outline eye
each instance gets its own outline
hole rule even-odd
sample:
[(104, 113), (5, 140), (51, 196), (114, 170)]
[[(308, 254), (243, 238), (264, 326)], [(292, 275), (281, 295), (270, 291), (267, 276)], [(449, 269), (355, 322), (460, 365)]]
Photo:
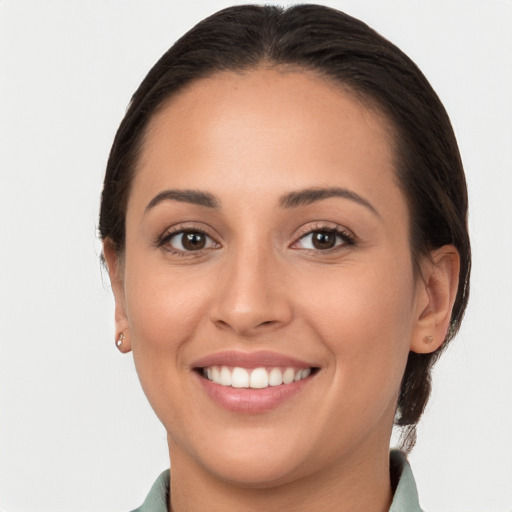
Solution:
[(172, 233), (171, 233), (163, 238), (160, 245), (165, 246), (176, 252), (191, 252), (214, 248), (218, 245), (212, 238), (202, 231), (192, 230), (184, 230)]
[(311, 231), (299, 238), (299, 239), (294, 245), (295, 248), (319, 251), (326, 251), (347, 244), (353, 244), (354, 242), (352, 237), (343, 231), (335, 228), (330, 228), (328, 229), (322, 229)]

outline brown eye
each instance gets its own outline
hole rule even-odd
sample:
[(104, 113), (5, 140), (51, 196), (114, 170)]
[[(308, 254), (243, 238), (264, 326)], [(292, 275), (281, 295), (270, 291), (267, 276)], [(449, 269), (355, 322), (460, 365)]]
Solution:
[(311, 231), (303, 236), (294, 244), (294, 248), (321, 251), (332, 249), (346, 245), (353, 245), (355, 240), (347, 233), (344, 232), (339, 229), (317, 229), (319, 230)]
[(320, 231), (312, 233), (312, 244), (314, 248), (320, 250), (325, 249), (329, 249), (335, 246), (336, 242), (336, 234), (332, 232), (326, 231)]
[(214, 248), (216, 244), (208, 235), (200, 231), (180, 231), (169, 236), (163, 241), (176, 251), (181, 252), (187, 252), (198, 251), (204, 249)]
[(204, 248), (206, 244), (206, 238), (204, 234), (195, 232), (189, 233), (183, 233), (181, 237), (182, 238), (181, 243), (184, 249), (190, 251), (199, 250)]

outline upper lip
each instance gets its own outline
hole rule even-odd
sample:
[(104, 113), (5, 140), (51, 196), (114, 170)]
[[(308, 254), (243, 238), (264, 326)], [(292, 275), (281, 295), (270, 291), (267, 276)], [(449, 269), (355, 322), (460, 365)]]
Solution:
[(201, 368), (213, 366), (227, 366), (247, 368), (270, 367), (312, 368), (317, 366), (317, 365), (286, 355), (271, 351), (256, 351), (252, 352), (234, 351), (222, 351), (205, 356), (193, 362), (191, 366), (194, 368)]

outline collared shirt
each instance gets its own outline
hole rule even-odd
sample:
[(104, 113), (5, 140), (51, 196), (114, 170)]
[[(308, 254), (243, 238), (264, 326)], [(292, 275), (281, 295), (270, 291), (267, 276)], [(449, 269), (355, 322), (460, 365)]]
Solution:
[[(390, 461), (391, 471), (396, 473), (395, 476), (398, 480), (389, 512), (423, 512), (419, 504), (417, 491), (415, 481), (409, 464), (404, 454), (397, 450), (392, 450), (390, 454)], [(168, 512), (167, 505), (169, 501), (170, 477), (170, 473), (167, 469), (158, 478), (153, 485), (147, 497), (142, 506), (132, 512)]]

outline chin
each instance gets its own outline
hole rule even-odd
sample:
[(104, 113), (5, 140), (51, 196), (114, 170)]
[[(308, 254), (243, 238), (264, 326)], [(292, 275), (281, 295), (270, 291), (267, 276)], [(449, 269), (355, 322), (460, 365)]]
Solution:
[[(238, 486), (250, 488), (271, 488), (293, 480), (308, 472), (311, 448), (305, 447), (305, 443), (292, 434), (277, 431), (272, 425), (270, 429), (266, 428), (255, 429), (249, 434), (245, 429), (222, 436), (209, 436), (196, 445), (189, 453), (193, 453), (192, 459), (205, 471), (216, 479)], [(171, 467), (172, 463), (172, 448), (171, 450)]]
[(267, 452), (260, 450), (260, 454), (254, 454), (249, 457), (245, 455), (242, 457), (224, 457), (222, 462), (211, 461), (209, 465), (204, 468), (221, 480), (241, 487), (259, 489), (266, 489), (271, 488), (296, 480), (303, 472), (300, 468), (306, 466), (294, 460), (289, 457), (276, 454), (272, 457), (267, 457)]

